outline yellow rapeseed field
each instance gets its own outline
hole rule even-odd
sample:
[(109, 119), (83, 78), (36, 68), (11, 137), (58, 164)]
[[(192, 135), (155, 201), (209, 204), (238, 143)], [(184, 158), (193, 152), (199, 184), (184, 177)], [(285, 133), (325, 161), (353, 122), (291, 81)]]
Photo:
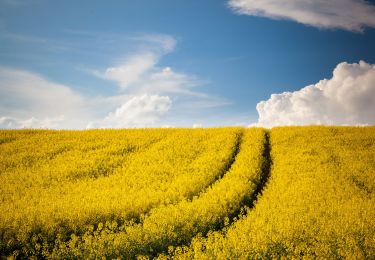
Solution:
[(100, 257), (112, 258), (120, 255), (126, 258), (133, 258), (142, 254), (147, 255), (153, 255), (164, 250), (173, 245), (188, 244), (192, 237), (199, 232), (204, 232), (220, 227), (223, 223), (226, 217), (239, 211), (243, 203), (249, 200), (261, 180), (262, 170), (264, 162), (262, 155), (264, 149), (265, 131), (258, 129), (244, 130), (239, 152), (233, 165), (225, 175), (202, 193), (191, 200), (186, 199), (174, 204), (165, 205), (153, 208), (145, 218), (137, 225), (125, 225), (114, 230), (112, 226), (107, 226), (93, 232), (88, 232), (81, 238), (75, 236), (69, 241), (56, 247), (52, 255), (53, 258)]
[[(190, 246), (178, 248), (168, 256), (177, 259), (268, 259), (272, 258), (343, 259), (375, 259), (375, 127), (358, 128), (350, 127), (279, 127), (271, 130), (271, 153), (272, 161), (271, 176), (265, 189), (253, 209), (248, 209), (237, 222), (221, 231), (212, 232), (205, 238), (198, 236), (194, 238)], [(164, 254), (160, 259), (167, 258)]]
[(0, 150), (1, 165), (0, 184), (0, 213), (0, 249), (3, 254), (42, 255), (54, 245), (56, 239), (67, 240), (73, 234), (80, 235), (107, 221), (114, 221), (119, 225), (128, 222), (136, 222), (151, 209), (160, 205), (174, 204), (184, 199), (190, 199), (221, 176), (232, 161), (243, 131), (237, 128), (207, 130), (199, 129), (102, 130), (82, 131), (38, 131), (32, 130), (14, 131), (0, 131), (2, 143)]
[(268, 259), (272, 258), (375, 259), (375, 127), (333, 127), (312, 126), (308, 127), (279, 127), (268, 130), (257, 128), (168, 129), (94, 130), (78, 131), (24, 130), (0, 130), (0, 257), (66, 259), (122, 258), (197, 259)]

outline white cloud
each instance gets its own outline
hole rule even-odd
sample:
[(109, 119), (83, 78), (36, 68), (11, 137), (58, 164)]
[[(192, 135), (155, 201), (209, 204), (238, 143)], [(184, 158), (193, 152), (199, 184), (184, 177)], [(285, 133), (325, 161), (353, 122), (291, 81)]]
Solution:
[(321, 28), (339, 28), (351, 31), (362, 31), (364, 27), (375, 27), (375, 7), (366, 1), (362, 0), (287, 0), (283, 1), (277, 0), (229, 0), (229, 6), (237, 13), (242, 14), (265, 17), (276, 19), (289, 19), (304, 24)]
[[(158, 66), (160, 59), (165, 55), (174, 50), (177, 41), (172, 37), (167, 35), (154, 35), (140, 35), (134, 38), (139, 49), (131, 55), (123, 59), (118, 64), (93, 73), (96, 76), (109, 81), (114, 81), (119, 87), (117, 94), (110, 96), (86, 96), (73, 90), (71, 87), (53, 82), (37, 74), (23, 70), (0, 67), (0, 128), (62, 128), (109, 127), (113, 128), (122, 127), (143, 127), (175, 124), (171, 118), (179, 118), (186, 110), (200, 112), (205, 109), (228, 104), (227, 101), (196, 91), (194, 88), (206, 83), (195, 76), (185, 73), (177, 72), (170, 67)], [(161, 119), (171, 114), (170, 120), (164, 123)], [(172, 99), (174, 108), (172, 111)]]
[[(76, 124), (79, 128), (79, 119), (86, 115), (85, 108), (85, 99), (80, 95), (67, 86), (49, 81), (42, 77), (36, 74), (21, 70), (0, 67), (0, 117), (2, 118), (1, 125), (20, 127), (55, 127), (58, 122), (66, 122), (65, 127), (72, 127)], [(63, 120), (64, 117), (68, 120)]]
[(124, 59), (119, 63), (114, 66), (109, 67), (101, 71), (94, 71), (94, 75), (100, 78), (116, 82), (121, 91), (139, 95), (148, 94), (174, 93), (188, 95), (204, 97), (208, 97), (207, 95), (192, 90), (192, 88), (199, 86), (206, 83), (196, 77), (196, 76), (174, 71), (171, 67), (159, 67), (158, 64), (161, 58), (168, 53), (174, 50), (177, 41), (173, 37), (161, 35), (145, 35), (134, 38), (139, 41), (142, 40), (144, 44), (140, 44), (140, 50), (129, 57)]
[(169, 35), (159, 34), (142, 34), (131, 38), (134, 40), (138, 41), (143, 49), (153, 50), (153, 52), (155, 52), (165, 54), (172, 52), (175, 48), (177, 41), (175, 38)]
[[(167, 66), (161, 67), (159, 63), (163, 56), (174, 50), (177, 41), (173, 37), (160, 35), (144, 35), (134, 38), (138, 41), (145, 42), (139, 46), (139, 50), (115, 65), (100, 71), (96, 71), (94, 75), (107, 80), (113, 81), (118, 85), (121, 92), (129, 95), (138, 97), (149, 96), (163, 96), (173, 100), (173, 109), (168, 109), (168, 113), (164, 113), (161, 115), (174, 114), (168, 119), (182, 117), (175, 114), (182, 115), (186, 110), (193, 111), (197, 111), (230, 104), (226, 99), (212, 96), (195, 90), (196, 88), (207, 83), (194, 75), (178, 72), (171, 67)], [(89, 124), (89, 127), (114, 126), (113, 120), (106, 119), (106, 120)], [(131, 123), (134, 121), (122, 118), (119, 126), (125, 125), (131, 127), (135, 125), (145, 125), (144, 123)], [(151, 120), (146, 119), (144, 120), (151, 123), (158, 120)], [(162, 117), (156, 113), (154, 119)], [(145, 113), (142, 117), (149, 118)], [(174, 124), (173, 120), (167, 124)], [(110, 118), (120, 118), (120, 116), (112, 117)], [(139, 121), (143, 122), (143, 118)]]
[(259, 114), (258, 122), (256, 125), (268, 127), (283, 125), (301, 125), (316, 124), (339, 125), (352, 125), (375, 124), (375, 66), (362, 61), (358, 63), (349, 64), (345, 62), (338, 64), (334, 71), (331, 79), (325, 79), (320, 81), (316, 84), (307, 86), (298, 91), (292, 92), (285, 92), (281, 94), (272, 94), (270, 98), (266, 101), (262, 101), (257, 104), (257, 110)]
[(168, 96), (150, 95), (122, 95), (103, 97), (94, 97), (90, 98), (75, 92), (67, 86), (49, 81), (41, 76), (30, 72), (0, 67), (0, 128), (62, 128), (109, 127), (113, 128), (124, 127), (143, 127), (154, 126), (162, 116), (168, 112), (171, 106), (172, 102)]
[(136, 41), (139, 46), (139, 50), (130, 56), (123, 59), (117, 64), (102, 71), (94, 71), (94, 75), (107, 80), (115, 81), (123, 91), (126, 90), (137, 88), (141, 85), (153, 81), (153, 75), (159, 73), (162, 69), (155, 67), (163, 55), (170, 53), (174, 50), (176, 43), (176, 39), (168, 35), (151, 34), (149, 35), (140, 35), (131, 38)]
[(143, 80), (142, 76), (149, 71), (157, 64), (158, 58), (154, 53), (148, 52), (149, 53), (144, 53), (131, 57), (123, 63), (116, 67), (110, 67), (106, 69), (104, 73), (96, 72), (96, 75), (104, 79), (111, 80), (117, 82), (122, 89), (124, 90), (128, 88), (133, 84), (135, 84)]
[(182, 94), (194, 96), (207, 98), (208, 95), (198, 92), (191, 89), (205, 83), (196, 77), (192, 75), (188, 75), (183, 73), (179, 73), (174, 71), (169, 67), (162, 68), (164, 69), (155, 68), (154, 71), (145, 77), (143, 81), (140, 81), (136, 92), (143, 93), (169, 93)]
[(159, 119), (162, 116), (168, 112), (171, 106), (172, 102), (168, 96), (148, 95), (143, 95), (141, 96), (135, 96), (130, 99), (120, 107), (115, 110), (114, 112), (110, 112), (104, 119), (99, 121), (90, 123), (87, 127), (90, 128), (112, 128), (135, 127), (140, 127), (153, 126)]
[(0, 128), (9, 129), (30, 128), (59, 128), (60, 124), (64, 121), (64, 116), (59, 116), (61, 117), (52, 118), (48, 118), (40, 119), (32, 117), (28, 119), (24, 120), (15, 118), (5, 117), (0, 117)]

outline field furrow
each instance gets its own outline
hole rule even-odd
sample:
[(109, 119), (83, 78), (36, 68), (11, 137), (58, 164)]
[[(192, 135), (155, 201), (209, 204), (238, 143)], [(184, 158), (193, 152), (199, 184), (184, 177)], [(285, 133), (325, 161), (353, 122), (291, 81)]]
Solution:
[(91, 257), (115, 257), (120, 255), (126, 258), (133, 258), (140, 255), (153, 256), (168, 249), (169, 247), (188, 243), (198, 232), (205, 234), (210, 230), (214, 230), (223, 226), (226, 220), (238, 213), (239, 209), (253, 197), (255, 192), (264, 180), (263, 175), (263, 170), (267, 170), (268, 163), (261, 155), (268, 152), (268, 137), (264, 130), (258, 129), (246, 130), (237, 156), (232, 166), (224, 176), (199, 196), (190, 200), (184, 200), (174, 205), (168, 205), (152, 209), (140, 224), (125, 226), (113, 231), (110, 227), (103, 226), (101, 230), (97, 230), (80, 237), (75, 237), (70, 241), (55, 248), (52, 257), (57, 258), (90, 256)]
[(374, 259), (375, 255), (375, 205), (374, 187), (375, 161), (375, 128), (325, 127), (284, 127), (271, 129), (272, 162), (272, 173), (267, 186), (253, 209), (251, 209), (232, 225), (219, 232), (212, 232), (206, 237), (197, 236), (189, 246), (178, 248), (168, 255), (161, 255), (160, 259), (170, 258), (179, 259), (271, 259), (275, 258)]
[[(232, 162), (241, 134), (242, 129), (230, 128), (232, 129), (194, 130), (186, 129), (166, 130), (129, 130), (117, 132), (105, 132), (100, 134), (107, 137), (108, 144), (98, 147), (95, 143), (82, 138), (83, 145), (76, 143), (75, 149), (58, 159), (56, 158), (38, 168), (23, 170), (17, 175), (0, 176), (6, 185), (1, 187), (3, 202), (0, 206), (2, 212), (10, 212), (0, 217), (0, 228), (2, 240), (1, 248), (6, 252), (24, 255), (41, 255), (43, 250), (50, 249), (56, 239), (64, 241), (72, 234), (83, 234), (89, 230), (97, 228), (101, 223), (114, 222), (119, 226), (129, 221), (137, 220), (153, 208), (162, 205), (174, 204), (183, 199), (190, 199), (219, 178)], [(124, 137), (113, 143), (113, 138), (117, 138), (116, 133)], [(28, 170), (35, 174), (27, 174)]]
[(84, 131), (52, 131), (40, 130), (0, 131), (0, 216), (0, 257), (65, 259), (118, 258), (130, 259), (141, 258), (178, 259), (271, 259), (275, 258), (370, 259), (375, 258), (375, 144), (375, 127), (312, 127), (282, 127), (269, 130), (253, 128), (96, 130)]

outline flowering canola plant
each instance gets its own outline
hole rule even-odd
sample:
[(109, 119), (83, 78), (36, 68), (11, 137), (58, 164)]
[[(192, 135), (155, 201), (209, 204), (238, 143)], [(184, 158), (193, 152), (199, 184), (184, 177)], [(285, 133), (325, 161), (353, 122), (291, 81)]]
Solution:
[(266, 186), (253, 208), (248, 210), (232, 225), (219, 231), (213, 231), (206, 237), (196, 236), (188, 246), (179, 247), (168, 255), (159, 255), (160, 259), (170, 258), (179, 259), (266, 259), (275, 258), (366, 259), (375, 259), (375, 127), (278, 127), (271, 130), (270, 137), (272, 165), (270, 177)]
[(307, 127), (279, 127), (268, 130), (256, 128), (166, 129), (97, 130), (75, 131), (27, 130), (0, 130), (0, 257), (31, 257), (57, 259), (68, 258), (99, 258), (220, 259), (319, 258), (375, 259), (375, 127), (334, 127), (311, 126)]
[(242, 130), (238, 128), (222, 128), (218, 129), (165, 129), (62, 131), (30, 130), (12, 131), (0, 130), (0, 184), (0, 249), (1, 255), (44, 256), (54, 247), (56, 241), (65, 241), (73, 235), (81, 235), (107, 221), (121, 225), (128, 222), (136, 222), (154, 207), (177, 203), (184, 199), (190, 199), (214, 182), (225, 172), (237, 147)]
[(258, 155), (263, 154), (266, 131), (259, 129), (248, 129), (243, 131), (242, 140), (238, 147), (239, 151), (233, 164), (224, 176), (191, 200), (185, 199), (175, 204), (169, 204), (153, 208), (138, 225), (126, 225), (115, 230), (108, 226), (103, 227), (99, 230), (88, 232), (80, 238), (75, 236), (69, 241), (56, 247), (52, 255), (53, 258), (102, 257), (113, 258), (119, 255), (125, 258), (134, 258), (141, 255), (150, 256), (166, 250), (172, 246), (187, 243), (198, 233), (203, 233), (223, 225), (228, 216), (238, 213), (242, 205), (249, 200), (261, 180), (264, 161), (263, 157)]

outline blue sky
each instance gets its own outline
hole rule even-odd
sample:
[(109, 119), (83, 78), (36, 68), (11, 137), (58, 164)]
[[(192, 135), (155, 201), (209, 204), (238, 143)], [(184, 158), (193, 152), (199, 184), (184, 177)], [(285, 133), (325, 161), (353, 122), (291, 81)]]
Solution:
[[(277, 0), (258, 1), (244, 0), (222, 1), (217, 0), (193, 1), (172, 0), (94, 1), (0, 0), (0, 119), (0, 126), (4, 128), (30, 127), (75, 128), (98, 127), (195, 126), (247, 125), (260, 122), (261, 111), (265, 122), (278, 121), (282, 124), (326, 123), (331, 124), (372, 124), (374, 119), (372, 115), (359, 119), (360, 111), (371, 109), (374, 101), (359, 99), (374, 93), (373, 68), (375, 61), (375, 9), (371, 4), (353, 0), (331, 0), (331, 6), (321, 8), (335, 15), (327, 15), (309, 0), (286, 0), (287, 10), (277, 4)], [(310, 100), (311, 95), (301, 98), (310, 102), (302, 107), (293, 105), (294, 112), (290, 115), (290, 108), (272, 103), (271, 94), (287, 92), (299, 94), (304, 87), (332, 77), (334, 69), (352, 72), (354, 65), (361, 67), (367, 81), (356, 76), (352, 88), (358, 88), (358, 84), (367, 86), (361, 95), (346, 97), (357, 105), (339, 118), (334, 118), (336, 111), (319, 111), (319, 116), (314, 106), (321, 101)], [(280, 110), (289, 114), (280, 119), (281, 114), (271, 119), (269, 115)], [(270, 102), (258, 109), (269, 109), (257, 111), (256, 106), (261, 100)], [(284, 96), (276, 96), (289, 104), (294, 102)], [(296, 16), (288, 10), (298, 10), (300, 14)], [(336, 67), (342, 62), (347, 62), (346, 66)], [(324, 100), (327, 109), (333, 107)], [(338, 106), (335, 102), (335, 110), (343, 110)], [(299, 118), (311, 118), (307, 122)], [(306, 2), (302, 8), (299, 2)], [(360, 65), (361, 59), (367, 63)], [(322, 94), (325, 100), (328, 94)]]

